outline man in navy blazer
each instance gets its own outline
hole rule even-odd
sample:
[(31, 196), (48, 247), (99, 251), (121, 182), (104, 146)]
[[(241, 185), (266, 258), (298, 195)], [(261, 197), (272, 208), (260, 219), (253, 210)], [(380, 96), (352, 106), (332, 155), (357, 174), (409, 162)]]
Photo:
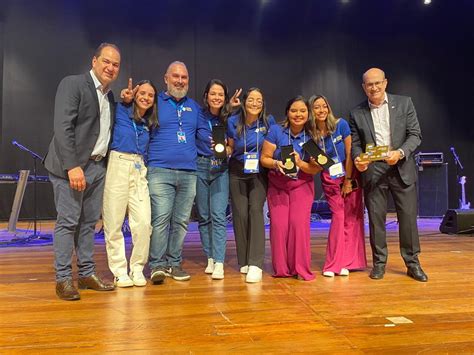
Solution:
[(105, 158), (109, 145), (114, 115), (114, 98), (109, 86), (117, 78), (120, 67), (120, 52), (116, 45), (104, 43), (98, 47), (92, 60), (92, 68), (88, 73), (65, 77), (60, 83), (56, 92), (54, 115), (54, 135), (44, 162), (52, 183), (57, 213), (57, 219), (54, 232), (54, 242), (56, 281), (56, 293), (62, 300), (79, 300), (80, 296), (72, 281), (72, 254), (75, 249), (79, 276), (78, 285), (80, 289), (92, 289), (100, 291), (114, 290), (114, 285), (103, 282), (96, 274), (93, 257), (95, 226), (101, 214), (105, 172)]
[[(369, 217), (370, 240), (373, 257), (373, 268), (370, 274), (371, 279), (383, 279), (388, 255), (386, 237), (386, 220), (388, 191), (392, 194), (396, 209), (399, 225), (399, 233), (400, 251), (407, 268), (407, 275), (418, 281), (425, 282), (429, 279), (421, 268), (418, 258), (420, 247), (417, 223), (418, 202), (416, 185), (417, 179), (417, 172), (414, 156), (414, 152), (421, 142), (421, 132), (415, 109), (410, 97), (386, 94), (387, 80), (383, 71), (377, 68), (373, 68), (364, 73), (362, 86), (368, 98), (352, 110), (350, 116), (350, 123), (352, 138), (352, 155), (356, 168), (361, 172), (366, 205)], [(390, 146), (388, 156), (384, 161), (369, 162), (361, 160), (360, 154), (364, 152), (367, 144), (373, 144), (377, 146)]]

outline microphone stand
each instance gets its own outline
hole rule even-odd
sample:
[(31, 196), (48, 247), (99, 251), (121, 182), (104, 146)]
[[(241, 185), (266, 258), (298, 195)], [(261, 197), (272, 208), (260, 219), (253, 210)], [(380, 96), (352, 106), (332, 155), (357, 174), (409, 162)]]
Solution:
[(33, 200), (34, 206), (34, 230), (33, 235), (29, 237), (32, 238), (36, 238), (40, 236), (37, 233), (37, 160), (43, 160), (43, 158), (36, 153), (14, 140), (13, 139), (12, 144), (21, 150), (22, 150), (28, 153), (32, 156), (34, 162), (33, 167), (33, 179), (34, 198), (33, 196), (34, 202)]
[[(450, 150), (453, 156), (455, 165), (456, 167), (456, 176), (457, 182), (460, 186), (461, 177), (463, 169), (463, 166), (456, 152), (454, 147), (450, 147)], [(460, 190), (459, 186), (458, 186), (459, 195), (461, 195), (462, 194)]]

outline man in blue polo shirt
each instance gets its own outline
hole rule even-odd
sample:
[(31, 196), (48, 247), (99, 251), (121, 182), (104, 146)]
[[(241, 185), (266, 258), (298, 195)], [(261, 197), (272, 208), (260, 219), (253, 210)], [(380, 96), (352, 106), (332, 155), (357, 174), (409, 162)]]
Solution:
[(159, 127), (151, 133), (148, 156), (148, 172), (147, 176), (151, 201), (151, 207), (153, 232), (151, 238), (149, 263), (151, 270), (151, 281), (155, 284), (161, 284), (167, 276), (179, 281), (190, 280), (190, 275), (181, 268), (182, 257), (181, 253), (196, 190), (196, 164), (197, 154), (195, 138), (199, 112), (199, 105), (193, 100), (186, 96), (189, 85), (189, 77), (187, 69), (184, 63), (176, 61), (170, 64), (165, 74), (164, 79), (168, 89), (158, 95), (158, 107)]

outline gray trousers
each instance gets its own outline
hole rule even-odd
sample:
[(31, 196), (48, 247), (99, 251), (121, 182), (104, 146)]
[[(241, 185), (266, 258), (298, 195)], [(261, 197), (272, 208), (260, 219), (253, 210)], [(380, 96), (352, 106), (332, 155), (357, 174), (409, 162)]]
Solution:
[(418, 257), (420, 251), (420, 247), (417, 223), (417, 208), (418, 202), (416, 184), (406, 185), (402, 181), (397, 168), (376, 162), (373, 173), (378, 175), (375, 183), (371, 183), (364, 187), (365, 201), (369, 218), (370, 242), (372, 250), (374, 266), (379, 265), (381, 266), (386, 264), (388, 255), (386, 236), (386, 220), (388, 192), (390, 191), (394, 200), (399, 226), (399, 235), (400, 253), (407, 267), (419, 264)]
[(95, 271), (95, 266), (93, 258), (94, 246), (95, 226), (101, 215), (105, 176), (105, 165), (104, 161), (97, 162), (90, 160), (84, 168), (86, 183), (86, 190), (79, 192), (70, 188), (69, 181), (52, 174), (48, 174), (52, 183), (57, 214), (57, 219), (54, 231), (54, 243), (56, 282), (72, 279), (72, 256), (75, 249), (76, 254), (79, 277), (86, 277), (92, 275)]

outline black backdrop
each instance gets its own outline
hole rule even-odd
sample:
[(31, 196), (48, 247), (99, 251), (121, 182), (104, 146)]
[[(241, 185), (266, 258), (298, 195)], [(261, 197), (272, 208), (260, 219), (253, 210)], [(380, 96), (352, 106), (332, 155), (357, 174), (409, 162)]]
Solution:
[[(377, 66), (385, 70), (389, 81), (388, 92), (412, 96), (424, 135), (420, 151), (444, 153), (449, 165), (449, 206), (457, 207), (458, 187), (449, 147), (454, 145), (465, 166), (464, 176), (474, 180), (472, 159), (474, 137), (473, 92), (473, 26), (474, 2), (470, 0), (434, 0), (430, 6), (423, 5), (423, 0), (249, 0), (237, 1), (215, 0), (146, 0), (140, 1), (108, 0), (2, 0), (0, 11), (0, 106), (0, 173), (14, 173), (21, 169), (32, 169), (32, 158), (10, 144), (14, 139), (44, 156), (52, 134), (52, 117), (55, 89), (64, 75), (88, 71), (94, 48), (102, 41), (117, 43), (122, 50), (122, 70), (114, 89), (116, 95), (130, 76), (136, 79), (150, 78), (163, 88), (163, 74), (170, 61), (179, 60), (186, 62), (191, 75), (190, 96), (199, 100), (207, 80), (216, 77), (225, 81), (230, 88), (258, 86), (264, 90), (270, 112), (281, 120), (287, 99), (297, 94), (323, 93), (328, 97), (337, 115), (347, 117), (349, 109), (365, 98), (360, 84), (362, 73), (370, 67)], [(54, 207), (50, 185), (42, 183), (39, 187), (39, 218), (54, 217)], [(14, 185), (0, 185), (0, 219), (8, 218), (14, 191)], [(27, 190), (21, 216), (25, 218), (33, 216), (31, 184)], [(474, 202), (474, 181), (467, 181), (468, 199)], [(38, 173), (45, 176), (46, 172), (40, 165)]]

